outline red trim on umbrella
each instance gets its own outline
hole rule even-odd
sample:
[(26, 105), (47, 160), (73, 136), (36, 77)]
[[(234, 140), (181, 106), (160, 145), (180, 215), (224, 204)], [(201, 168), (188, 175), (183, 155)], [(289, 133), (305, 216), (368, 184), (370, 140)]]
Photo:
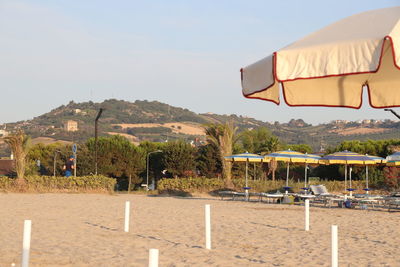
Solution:
[[(259, 97), (255, 97), (249, 96), (255, 93), (258, 93), (267, 90), (275, 84), (275, 80), (280, 83), (281, 83), (282, 87), (283, 97), (285, 102), (288, 106), (295, 107), (304, 107), (308, 106), (321, 107), (340, 107), (347, 108), (360, 109), (362, 105), (362, 87), (367, 85), (367, 89), (369, 100), (369, 104), (374, 108), (379, 108), (400, 107), (400, 105), (392, 105), (379, 107), (372, 105), (371, 100), (371, 96), (370, 89), (368, 84), (363, 84), (361, 88), (360, 98), (361, 98), (359, 106), (334, 105), (318, 104), (289, 104), (287, 100), (284, 86), (284, 82), (306, 79), (316, 79), (321, 78), (336, 77), (361, 74), (374, 73), (378, 72), (381, 65), (383, 55), (383, 51), (385, 44), (386, 40), (389, 40), (392, 52), (394, 66), (400, 70), (400, 66), (397, 65), (396, 59), (396, 55), (394, 47), (393, 40), (391, 36), (385, 36), (383, 40), (379, 62), (377, 69), (373, 71), (336, 74), (322, 76), (310, 77), (300, 77), (292, 79), (280, 80), (277, 76), (276, 70), (277, 60), (277, 52), (274, 52), (273, 69), (274, 83), (266, 88), (259, 90), (247, 95), (243, 93), (243, 96), (247, 98), (264, 100), (273, 102), (279, 105), (279, 101), (277, 102), (273, 100)], [(243, 71), (241, 68), (241, 78), (243, 83)]]

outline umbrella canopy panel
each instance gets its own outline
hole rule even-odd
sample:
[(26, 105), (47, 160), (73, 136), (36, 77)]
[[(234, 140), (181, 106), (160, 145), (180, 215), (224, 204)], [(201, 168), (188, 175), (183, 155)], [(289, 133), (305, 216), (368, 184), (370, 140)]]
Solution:
[(247, 152), (245, 153), (237, 154), (225, 157), (225, 160), (229, 161), (240, 162), (246, 162), (244, 161), (251, 162), (268, 162), (268, 160), (265, 160), (264, 157), (257, 154), (247, 153)]
[(241, 70), (242, 80), (242, 92), (245, 97), (272, 101), (279, 105), (279, 85), (281, 83), (285, 102), (291, 106), (334, 106), (356, 108), (360, 108), (362, 101), (362, 89), (365, 84), (368, 88), (370, 104), (372, 107), (379, 108), (400, 106), (400, 78), (400, 7), (392, 7), (365, 12), (346, 18), (324, 28), (288, 46)]
[(320, 161), (323, 164), (341, 164), (354, 165), (352, 164), (361, 165), (372, 165), (377, 163), (374, 159), (367, 156), (349, 151), (343, 151), (339, 152), (336, 152), (332, 154), (327, 155), (321, 158)]
[(309, 154), (305, 153), (304, 155), (307, 157), (305, 161), (305, 163), (314, 164), (318, 164), (321, 158), (319, 155), (313, 154)]
[[(321, 158), (320, 162), (323, 164), (340, 164), (345, 165), (345, 188), (346, 190), (353, 190), (351, 187), (351, 177), (352, 169), (350, 166), (350, 188), (348, 189), (347, 186), (347, 165), (371, 165), (378, 164), (378, 162), (384, 160), (383, 158), (378, 159), (379, 157), (364, 155), (345, 150), (346, 151), (337, 152), (325, 156)], [(350, 191), (350, 195), (352, 195), (352, 191)]]
[(246, 152), (247, 153), (237, 154), (233, 155), (224, 157), (226, 161), (242, 162), (246, 162), (245, 184), (246, 192), (246, 198), (248, 201), (248, 163), (251, 162), (267, 162), (270, 160), (264, 159), (264, 157), (257, 154), (254, 154)]
[(396, 153), (390, 155), (386, 157), (386, 160), (391, 161), (400, 161), (400, 152), (396, 152)]
[(285, 150), (283, 151), (279, 151), (268, 154), (263, 157), (268, 160), (268, 159), (271, 160), (273, 159), (277, 161), (290, 162), (298, 162), (302, 163), (307, 162), (308, 159), (310, 162), (314, 160), (313, 159), (312, 157), (305, 156), (307, 155), (300, 152), (289, 150)]
[(286, 162), (287, 164), (286, 186), (286, 193), (288, 193), (289, 175), (289, 165), (291, 162), (294, 163), (318, 163), (319, 159), (319, 157), (315, 155), (304, 154), (300, 152), (289, 150), (285, 150), (283, 151), (278, 151), (264, 156), (266, 159), (279, 161)]
[(377, 164), (383, 164), (387, 162), (388, 161), (384, 158), (376, 156), (374, 156), (366, 154), (365, 156), (374, 161), (376, 165)]

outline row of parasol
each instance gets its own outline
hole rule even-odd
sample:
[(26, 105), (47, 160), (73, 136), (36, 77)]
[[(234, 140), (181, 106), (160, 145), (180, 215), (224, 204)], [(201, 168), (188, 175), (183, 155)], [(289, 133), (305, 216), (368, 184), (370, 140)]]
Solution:
[[(348, 151), (341, 151), (321, 157), (319, 155), (303, 153), (290, 150), (274, 152), (263, 156), (257, 154), (247, 153), (238, 154), (225, 157), (226, 160), (237, 162), (246, 162), (245, 185), (245, 189), (248, 190), (248, 162), (269, 162), (272, 160), (283, 162), (287, 164), (286, 181), (285, 191), (288, 192), (289, 188), (289, 169), (290, 163), (305, 163), (305, 190), (307, 187), (307, 176), (308, 164), (325, 164), (323, 165), (338, 164), (345, 165), (345, 188), (352, 196), (352, 183), (351, 185), (352, 166), (357, 165), (366, 166), (366, 186), (365, 190), (367, 194), (369, 190), (368, 185), (368, 165), (374, 165), (385, 164), (389, 166), (400, 166), (400, 152), (397, 152), (387, 157), (386, 159), (378, 156), (364, 155)], [(349, 188), (348, 185), (348, 165), (349, 167)]]

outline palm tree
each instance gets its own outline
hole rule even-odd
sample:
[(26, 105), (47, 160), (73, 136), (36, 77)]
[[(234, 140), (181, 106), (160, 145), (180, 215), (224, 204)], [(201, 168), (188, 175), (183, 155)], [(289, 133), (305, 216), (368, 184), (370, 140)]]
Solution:
[(15, 167), (17, 175), (17, 181), (16, 179), (17, 184), (24, 184), (25, 182), (24, 176), (25, 174), (26, 157), (27, 153), (29, 137), (21, 130), (19, 130), (19, 131), (4, 138), (5, 143), (7, 143), (10, 147), (15, 159)]
[[(266, 148), (265, 154), (270, 153), (277, 151), (278, 151), (281, 146), (280, 142), (278, 137), (274, 136), (270, 136), (266, 141), (266, 145), (265, 150)], [(277, 161), (275, 160), (271, 160), (268, 164), (269, 170), (267, 176), (272, 172), (272, 180), (275, 181), (275, 174), (278, 167)]]
[(275, 175), (278, 165), (276, 160), (274, 159), (272, 159), (268, 164), (268, 170), (267, 177), (271, 172), (272, 174), (272, 180), (275, 181)]
[(219, 156), (221, 161), (222, 167), (222, 175), (225, 181), (225, 185), (229, 187), (233, 186), (231, 179), (232, 178), (231, 174), (232, 162), (226, 161), (224, 157), (227, 156), (232, 155), (233, 146), (239, 136), (235, 135), (238, 128), (234, 126), (233, 122), (227, 122), (224, 124), (210, 124), (205, 127), (205, 131), (207, 136), (207, 140), (218, 148)]

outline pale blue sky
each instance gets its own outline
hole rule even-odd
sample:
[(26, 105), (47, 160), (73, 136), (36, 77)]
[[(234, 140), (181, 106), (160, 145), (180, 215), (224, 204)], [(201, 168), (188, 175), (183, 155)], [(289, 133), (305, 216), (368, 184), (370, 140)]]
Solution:
[(366, 104), (359, 110), (339, 108), (290, 108), (283, 104), (277, 106), (269, 102), (247, 99), (242, 96), (240, 81), (240, 68), (262, 58), (301, 37), (349, 15), (372, 9), (400, 5), (400, 0), (373, 0), (299, 1), (295, 0), (277, 1), (226, 0), (178, 1), (113, 1), (87, 0), (83, 1), (55, 0), (22, 1), (18, 0), (0, 0), (0, 81), (1, 89), (0, 108), (0, 123), (30, 119), (72, 100), (79, 102), (91, 100), (97, 102), (112, 98), (127, 100), (155, 100), (201, 113), (235, 114), (253, 117), (261, 120), (286, 122), (292, 118), (300, 118), (312, 124), (338, 119), (356, 120), (361, 119), (395, 119), (390, 113), (373, 109)]

